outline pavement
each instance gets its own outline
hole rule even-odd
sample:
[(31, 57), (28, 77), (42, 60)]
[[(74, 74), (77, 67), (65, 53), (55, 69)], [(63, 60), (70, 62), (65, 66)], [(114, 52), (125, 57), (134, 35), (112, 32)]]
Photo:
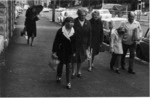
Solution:
[[(121, 74), (117, 74), (109, 69), (109, 63), (112, 55), (108, 52), (102, 52), (97, 55), (94, 63), (96, 68), (92, 72), (88, 72), (87, 69), (88, 65), (87, 61), (84, 62), (82, 68), (83, 78), (77, 78), (72, 80), (72, 89), (69, 90), (65, 88), (66, 81), (65, 80), (65, 70), (64, 70), (61, 84), (56, 83), (55, 78), (57, 73), (51, 69), (48, 65), (50, 58), (52, 47), (52, 43), (53, 43), (56, 32), (61, 26), (56, 23), (50, 22), (47, 18), (41, 17), (37, 24), (37, 36), (32, 46), (28, 46), (25, 38), (20, 36), (20, 33), (24, 26), (24, 14), (18, 18), (15, 32), (14, 33), (9, 45), (5, 51), (5, 61), (6, 65), (2, 68), (0, 68), (0, 86), (1, 90), (0, 96), (5, 97), (149, 97), (149, 64), (140, 60), (135, 60), (135, 67), (134, 69), (136, 73), (135, 75), (130, 74), (125, 70), (121, 70)], [(128, 62), (126, 66), (128, 68)]]

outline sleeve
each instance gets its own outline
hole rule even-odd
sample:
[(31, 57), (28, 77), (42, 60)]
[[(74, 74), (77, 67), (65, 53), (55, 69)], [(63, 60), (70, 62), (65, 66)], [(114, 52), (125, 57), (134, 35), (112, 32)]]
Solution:
[(38, 15), (37, 17), (36, 15), (34, 18), (34, 21), (38, 21), (39, 19)]
[(71, 44), (73, 53), (76, 53), (76, 44), (75, 37), (75, 33), (71, 38)]
[(111, 35), (110, 47), (113, 48), (114, 45), (115, 35), (113, 32)]
[(52, 49), (52, 53), (56, 53), (55, 52), (57, 53), (58, 51), (59, 45), (61, 42), (60, 36), (61, 30), (62, 29), (59, 29), (56, 34), (53, 45)]
[(101, 26), (100, 24), (100, 42), (102, 43), (104, 40), (104, 36), (103, 27), (103, 23), (100, 19)]
[(92, 45), (91, 41), (92, 43), (92, 31), (91, 24), (92, 23), (88, 22), (89, 24), (88, 33), (88, 37), (87, 48), (91, 48), (91, 43)]

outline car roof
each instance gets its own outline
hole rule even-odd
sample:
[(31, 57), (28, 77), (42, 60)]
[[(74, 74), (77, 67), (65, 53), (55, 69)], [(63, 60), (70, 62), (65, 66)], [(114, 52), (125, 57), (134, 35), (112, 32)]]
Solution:
[(126, 21), (127, 19), (126, 18), (114, 17), (112, 18), (103, 19), (103, 21), (109, 21), (107, 22), (112, 21)]

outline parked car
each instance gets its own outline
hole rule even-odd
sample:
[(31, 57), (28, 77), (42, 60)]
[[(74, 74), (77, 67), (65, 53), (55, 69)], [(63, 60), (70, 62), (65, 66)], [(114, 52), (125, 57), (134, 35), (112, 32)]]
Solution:
[(114, 18), (102, 19), (103, 23), (104, 37), (104, 43), (105, 43), (109, 44), (110, 42), (110, 36), (109, 23), (111, 20), (114, 24), (114, 28), (116, 29), (120, 26), (123, 21), (127, 21), (127, 19), (126, 18), (122, 18), (116, 17)]
[(136, 56), (141, 59), (145, 61), (148, 61), (149, 63), (149, 44), (150, 32), (149, 27), (148, 29), (144, 36), (137, 45), (136, 52)]
[(55, 11), (60, 12), (64, 11), (65, 9), (66, 11), (66, 8), (60, 7), (58, 8), (56, 8)]
[(100, 13), (100, 17), (103, 19), (105, 19), (112, 18), (112, 14), (110, 13), (108, 9), (93, 9), (93, 11), (91, 12), (98, 11)]
[(64, 15), (65, 17), (65, 13), (67, 13), (67, 16), (72, 16), (70, 17), (76, 18), (78, 16), (77, 13), (77, 9), (67, 9), (61, 12), (63, 17)]
[(52, 10), (53, 9), (47, 8), (43, 8), (42, 12), (43, 11), (44, 12), (48, 12)]

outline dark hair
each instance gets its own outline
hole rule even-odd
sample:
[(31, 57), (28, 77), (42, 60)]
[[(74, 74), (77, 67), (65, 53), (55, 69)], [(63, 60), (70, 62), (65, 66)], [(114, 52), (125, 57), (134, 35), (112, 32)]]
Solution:
[(71, 17), (67, 17), (64, 21), (62, 25), (63, 25), (64, 27), (65, 23), (74, 22), (74, 19)]

